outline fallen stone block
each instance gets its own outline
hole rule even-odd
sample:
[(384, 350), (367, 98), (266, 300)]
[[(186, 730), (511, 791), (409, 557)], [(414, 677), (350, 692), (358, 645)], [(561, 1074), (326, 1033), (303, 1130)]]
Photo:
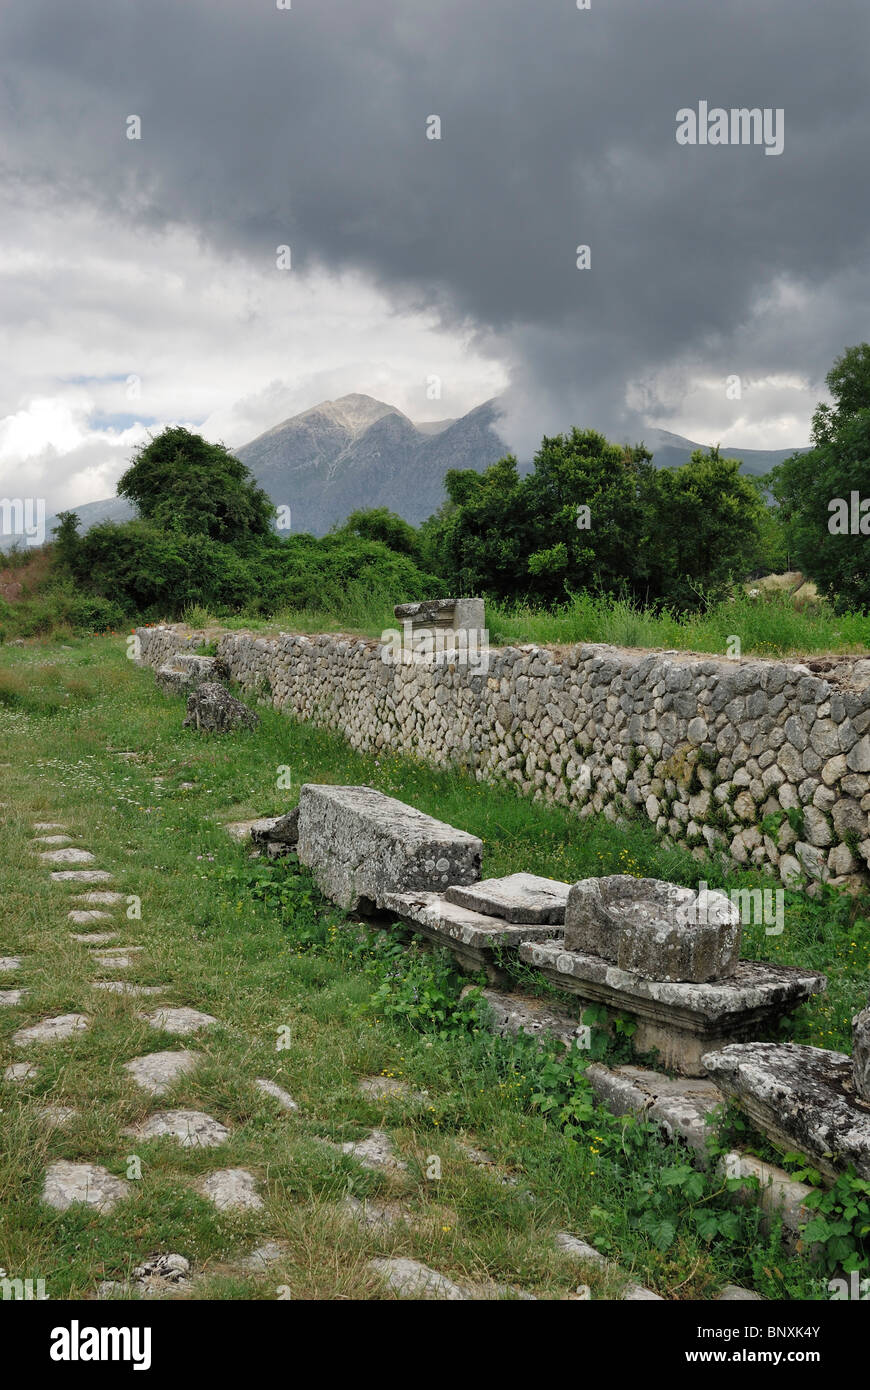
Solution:
[(733, 974), (739, 959), (741, 932), (739, 909), (722, 893), (689, 889), (655, 879), (636, 879), (622, 874), (577, 882), (571, 887), (565, 917), (565, 949), (591, 954), (650, 980), (698, 983), (726, 978)]
[(259, 714), (229, 694), (225, 687), (213, 682), (204, 682), (189, 696), (187, 704), (187, 715), (181, 727), (193, 728), (201, 732), (217, 733), (240, 729), (253, 730), (259, 723)]
[(855, 1091), (852, 1059), (844, 1054), (803, 1045), (752, 1042), (732, 1045), (703, 1055), (703, 1064), (724, 1094), (734, 1100), (753, 1122), (778, 1148), (803, 1153), (817, 1170), (834, 1181), (851, 1163), (859, 1176), (870, 1180), (870, 1103)]
[[(579, 1020), (565, 1011), (554, 1009), (538, 998), (485, 988), (480, 992), (489, 1012), (491, 1030), (499, 1036), (518, 1036), (522, 1033), (543, 1043), (551, 1039), (569, 1047), (588, 1048), (589, 1029)], [(463, 991), (463, 995), (476, 986), (468, 986)]]
[(214, 676), (216, 658), (190, 653), (178, 653), (170, 658), (165, 664), (158, 668), (155, 679), (158, 686), (165, 694), (180, 695), (189, 692)]
[(450, 885), (444, 895), (448, 901), (482, 914), (501, 919), (512, 924), (548, 925), (563, 925), (565, 914), (571, 884), (528, 873), (515, 873), (504, 877), (483, 880), (470, 886)]
[(483, 843), (476, 837), (448, 825), (374, 789), (363, 786), (335, 786), (307, 784), (300, 789), (298, 851), (299, 861), (309, 868), (322, 891), (345, 910), (383, 908), (387, 894), (421, 890), (440, 891), (452, 884), (469, 884), (479, 879)]

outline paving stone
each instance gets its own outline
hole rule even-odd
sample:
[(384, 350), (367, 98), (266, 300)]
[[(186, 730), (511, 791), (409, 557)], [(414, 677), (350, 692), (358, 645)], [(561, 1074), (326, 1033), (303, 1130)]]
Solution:
[(267, 1241), (253, 1250), (249, 1254), (238, 1262), (240, 1267), (253, 1273), (262, 1272), (285, 1257), (287, 1250), (286, 1245), (276, 1241)]
[(128, 1184), (116, 1177), (103, 1167), (89, 1163), (78, 1163), (61, 1160), (51, 1164), (46, 1171), (42, 1197), (44, 1201), (58, 1211), (65, 1211), (75, 1203), (81, 1203), (105, 1213), (111, 1210), (129, 1191)]
[(50, 1128), (63, 1128), (79, 1116), (79, 1111), (74, 1107), (57, 1104), (48, 1104), (39, 1106), (37, 1112), (40, 1119)]
[(491, 878), (466, 886), (454, 885), (447, 888), (444, 895), (447, 900), (477, 912), (513, 923), (544, 925), (564, 923), (567, 903), (571, 885), (564, 882), (520, 871), (500, 878)]
[(428, 1092), (412, 1089), (408, 1083), (400, 1078), (378, 1076), (360, 1080), (358, 1087), (359, 1092), (374, 1099), (403, 1099), (424, 1102), (428, 1096)]
[(65, 824), (56, 822), (34, 822), (33, 829), (39, 831), (66, 831), (69, 827)]
[(156, 1030), (166, 1032), (180, 1037), (196, 1032), (219, 1022), (215, 1017), (187, 1007), (169, 1007), (160, 1009), (149, 1015), (140, 1015), (140, 1017)]
[[(96, 909), (74, 909), (67, 914), (68, 920), (77, 925), (84, 925), (91, 922), (102, 920), (112, 920), (112, 914)], [(117, 933), (108, 933), (103, 936), (103, 940), (110, 940), (117, 936)], [(84, 938), (80, 936), (75, 938), (82, 941)]]
[(634, 1283), (629, 1283), (624, 1288), (620, 1298), (624, 1301), (665, 1301), (662, 1297), (651, 1290), (641, 1285)]
[(609, 1263), (605, 1256), (583, 1240), (567, 1232), (559, 1232), (555, 1237), (555, 1245), (573, 1257), (602, 1269), (606, 1269)]
[(72, 900), (95, 905), (115, 905), (125, 902), (124, 894), (109, 890), (98, 890), (74, 895)]
[[(118, 938), (118, 931), (112, 932), (96, 932), (80, 934), (76, 933), (69, 933), (71, 939), (88, 946), (95, 946), (102, 945)], [(89, 916), (89, 914), (80, 914), (84, 916)]]
[(16, 956), (0, 956), (0, 973), (13, 972), (17, 970), (21, 967), (21, 958)]
[(733, 1284), (727, 1284), (716, 1296), (715, 1301), (764, 1301), (761, 1295), (755, 1292)]
[(289, 1111), (297, 1111), (299, 1107), (289, 1094), (274, 1082), (267, 1079), (257, 1079), (254, 1084), (261, 1090), (275, 1098), (283, 1108)]
[(21, 1062), (7, 1065), (4, 1071), (4, 1080), (11, 1083), (19, 1083), (35, 1078), (38, 1072), (38, 1068), (32, 1064)]
[(194, 1070), (200, 1060), (200, 1055), (188, 1050), (163, 1051), (145, 1055), (131, 1060), (124, 1064), (125, 1070), (129, 1072), (140, 1086), (152, 1094), (163, 1094), (179, 1076), (189, 1073)]
[(64, 834), (50, 834), (48, 835), (42, 835), (35, 837), (33, 844), (54, 845), (70, 844), (71, 836)]
[(166, 1136), (175, 1139), (185, 1148), (218, 1146), (229, 1138), (230, 1132), (226, 1127), (207, 1114), (192, 1110), (181, 1109), (157, 1112), (150, 1116), (141, 1124), (125, 1130), (124, 1134), (141, 1139), (152, 1139)]
[(26, 1046), (32, 1043), (52, 1042), (64, 1039), (76, 1032), (86, 1029), (90, 1021), (85, 1015), (70, 1013), (46, 1019), (34, 1025), (20, 1029), (12, 1035), (12, 1041), (15, 1046)]
[(433, 1299), (449, 1301), (469, 1301), (470, 1295), (456, 1283), (422, 1263), (408, 1258), (378, 1258), (369, 1262), (369, 1268), (376, 1272), (393, 1291), (404, 1297), (419, 1299)]
[(378, 1202), (371, 1199), (361, 1200), (347, 1193), (340, 1204), (343, 1212), (367, 1227), (388, 1229), (400, 1224), (410, 1224), (412, 1219), (409, 1213), (397, 1202)]
[(482, 852), (482, 841), (372, 788), (363, 786), (336, 786), (305, 784), (300, 791), (298, 855), (323, 892), (348, 911), (368, 904), (381, 905), (387, 892), (442, 891), (448, 886), (473, 883), (478, 879)]
[(39, 854), (40, 860), (45, 863), (93, 863), (96, 857), (87, 850), (71, 847), (56, 850), (44, 851)]
[(18, 1005), (27, 993), (26, 989), (11, 989), (9, 990), (0, 990), (0, 1007), (6, 1007)]
[(114, 876), (109, 872), (104, 870), (65, 870), (51, 872), (51, 880), (57, 882), (85, 882), (89, 883), (110, 881)]
[(129, 968), (137, 962), (131, 950), (136, 949), (132, 947), (130, 951), (121, 951), (114, 953), (92, 952), (92, 958), (100, 967), (119, 969)]
[(91, 987), (113, 993), (131, 996), (152, 996), (164, 991), (168, 987), (163, 985), (155, 986), (141, 986), (119, 981), (94, 981)]
[(232, 1168), (213, 1172), (202, 1183), (202, 1193), (212, 1201), (219, 1210), (235, 1209), (248, 1210), (260, 1209), (264, 1205), (263, 1200), (255, 1190), (256, 1182), (254, 1175), (243, 1169)]
[(341, 1144), (342, 1152), (353, 1157), (365, 1168), (378, 1169), (387, 1168), (404, 1170), (408, 1167), (405, 1162), (396, 1158), (393, 1151), (393, 1141), (384, 1130), (373, 1129), (365, 1139), (358, 1141), (352, 1141)]

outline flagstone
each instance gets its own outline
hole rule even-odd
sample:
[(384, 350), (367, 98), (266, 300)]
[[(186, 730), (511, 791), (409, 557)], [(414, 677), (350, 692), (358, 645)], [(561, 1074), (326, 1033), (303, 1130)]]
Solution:
[(69, 934), (72, 939), (87, 946), (98, 946), (117, 939), (119, 933), (116, 930), (111, 932), (73, 933)]
[(130, 996), (152, 996), (162, 992), (168, 987), (164, 985), (151, 986), (136, 985), (120, 981), (92, 981), (92, 988)]
[(188, 1050), (158, 1052), (137, 1057), (124, 1064), (125, 1069), (142, 1088), (155, 1095), (163, 1093), (168, 1090), (177, 1078), (192, 1071), (200, 1060), (200, 1055)]
[(21, 958), (14, 956), (0, 956), (0, 972), (12, 972), (18, 970), (21, 965)]
[(53, 822), (34, 822), (33, 829), (37, 831), (65, 831), (69, 828), (65, 823)]
[(239, 1262), (240, 1267), (254, 1273), (261, 1272), (282, 1259), (287, 1253), (287, 1246), (277, 1241), (270, 1240), (257, 1247)]
[(260, 1209), (264, 1205), (263, 1200), (255, 1190), (256, 1180), (253, 1174), (244, 1169), (232, 1168), (213, 1172), (205, 1180), (202, 1185), (202, 1193), (211, 1200), (219, 1210), (235, 1209), (246, 1210)]
[(21, 1062), (7, 1065), (4, 1071), (4, 1080), (11, 1083), (18, 1083), (34, 1079), (38, 1072), (38, 1068), (30, 1063)]
[(188, 1007), (169, 1007), (161, 1009), (150, 1015), (138, 1015), (143, 1021), (147, 1021), (152, 1028), (178, 1036), (190, 1034), (217, 1023), (217, 1018)]
[(106, 953), (96, 951), (91, 954), (93, 959), (100, 967), (121, 969), (128, 968), (136, 962), (132, 950)]
[(51, 834), (49, 835), (41, 835), (36, 837), (33, 842), (34, 844), (55, 845), (69, 844), (72, 837), (65, 834)]
[[(106, 920), (112, 920), (112, 914), (96, 909), (74, 909), (67, 914), (68, 920), (77, 925), (83, 925), (93, 921)], [(105, 936), (107, 940), (117, 935), (117, 933), (110, 933)]]
[(32, 1043), (47, 1042), (61, 1040), (87, 1028), (90, 1020), (86, 1016), (76, 1013), (70, 1013), (42, 1020), (37, 1024), (20, 1029), (12, 1035), (12, 1043), (17, 1046), (26, 1046)]
[(93, 863), (96, 857), (89, 851), (73, 847), (44, 851), (39, 854), (40, 860), (45, 863)]
[(72, 901), (83, 902), (89, 904), (117, 905), (125, 901), (124, 895), (118, 892), (107, 890), (99, 890), (73, 895)]
[(254, 1084), (261, 1090), (275, 1098), (284, 1109), (295, 1112), (299, 1108), (297, 1104), (288, 1093), (274, 1082), (267, 1079), (257, 1079)]
[(470, 1295), (450, 1279), (418, 1261), (408, 1258), (378, 1258), (369, 1262), (369, 1268), (376, 1272), (392, 1290), (401, 1296), (418, 1299), (434, 1299), (450, 1301), (469, 1301)]
[(75, 1203), (81, 1203), (105, 1213), (110, 1211), (129, 1191), (129, 1185), (100, 1165), (59, 1160), (49, 1166), (46, 1171), (42, 1197), (44, 1201), (58, 1211), (65, 1211)]
[(212, 1117), (202, 1112), (184, 1109), (157, 1112), (148, 1117), (142, 1124), (123, 1130), (125, 1135), (141, 1139), (168, 1137), (176, 1139), (183, 1148), (219, 1146), (229, 1138), (230, 1132), (226, 1127)]
[(390, 1168), (407, 1169), (407, 1164), (394, 1156), (392, 1139), (386, 1132), (379, 1129), (373, 1129), (365, 1139), (341, 1144), (342, 1151), (357, 1160), (364, 1168)]
[(103, 882), (111, 880), (113, 876), (110, 872), (103, 870), (66, 870), (51, 872), (51, 880), (57, 882)]
[(8, 1007), (18, 1005), (27, 993), (26, 989), (12, 989), (10, 990), (0, 990), (0, 1007)]
[(78, 1116), (79, 1112), (76, 1108), (59, 1104), (47, 1104), (39, 1107), (37, 1112), (40, 1118), (51, 1128), (62, 1128), (69, 1124)]

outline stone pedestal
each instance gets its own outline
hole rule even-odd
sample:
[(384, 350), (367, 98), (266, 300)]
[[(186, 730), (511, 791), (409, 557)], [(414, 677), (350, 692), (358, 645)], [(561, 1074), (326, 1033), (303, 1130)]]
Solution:
[(699, 983), (652, 980), (624, 970), (598, 956), (566, 950), (563, 940), (538, 941), (526, 941), (519, 947), (520, 960), (539, 969), (555, 987), (578, 995), (587, 1004), (603, 1004), (615, 1015), (628, 1015), (638, 1023), (632, 1044), (639, 1053), (657, 1049), (662, 1066), (690, 1076), (704, 1076), (703, 1054), (769, 1029), (777, 1020), (826, 987), (825, 976), (796, 968), (741, 961), (728, 979)]

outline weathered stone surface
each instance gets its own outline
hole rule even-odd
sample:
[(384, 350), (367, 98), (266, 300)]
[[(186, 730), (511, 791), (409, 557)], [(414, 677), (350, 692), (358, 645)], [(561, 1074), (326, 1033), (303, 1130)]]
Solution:
[(363, 1167), (375, 1169), (407, 1169), (407, 1164), (395, 1156), (392, 1139), (384, 1130), (373, 1129), (367, 1137), (358, 1141), (351, 1141), (341, 1144), (342, 1151), (357, 1160)]
[(70, 933), (71, 939), (87, 946), (100, 946), (118, 938), (118, 931), (108, 932)]
[(369, 1267), (381, 1277), (390, 1289), (402, 1297), (417, 1299), (433, 1299), (451, 1301), (467, 1301), (470, 1295), (457, 1284), (424, 1264), (410, 1258), (378, 1258), (371, 1261)]
[(581, 1045), (586, 1041), (587, 1030), (579, 1019), (562, 1010), (551, 1008), (540, 998), (487, 988), (482, 990), (482, 997), (488, 1009), (492, 1031), (502, 1036), (516, 1036), (522, 1033), (543, 1042), (555, 1039), (569, 1047)]
[(180, 1109), (156, 1112), (139, 1125), (125, 1130), (125, 1134), (135, 1138), (148, 1140), (165, 1136), (174, 1139), (184, 1148), (219, 1146), (229, 1138), (230, 1132), (224, 1125), (205, 1113), (192, 1110)]
[(12, 1035), (12, 1041), (15, 1046), (27, 1046), (33, 1043), (43, 1043), (61, 1040), (87, 1028), (90, 1020), (82, 1014), (71, 1013), (46, 1019), (34, 1025), (20, 1029)]
[(95, 856), (89, 851), (73, 847), (44, 851), (39, 854), (40, 860), (45, 863), (94, 863)]
[(11, 989), (9, 990), (0, 990), (0, 1007), (9, 1007), (19, 1005), (27, 992), (25, 989)]
[(762, 1296), (758, 1293), (733, 1284), (727, 1284), (716, 1296), (715, 1301), (763, 1301)]
[(579, 1260), (601, 1269), (607, 1268), (608, 1264), (606, 1257), (586, 1242), (568, 1232), (558, 1232), (555, 1237), (555, 1245), (566, 1253)]
[(270, 1239), (257, 1247), (239, 1261), (240, 1267), (252, 1273), (261, 1273), (285, 1257), (288, 1248), (281, 1243)]
[(254, 1210), (263, 1208), (263, 1200), (256, 1191), (256, 1180), (253, 1174), (239, 1167), (214, 1171), (202, 1183), (202, 1193), (212, 1201), (219, 1210)]
[(113, 876), (110, 872), (103, 870), (63, 870), (52, 872), (50, 876), (53, 882), (84, 882), (89, 883), (110, 881)]
[(185, 1036), (217, 1023), (217, 1018), (188, 1007), (168, 1007), (159, 1009), (154, 1014), (141, 1016), (152, 1028), (178, 1036)]
[(859, 1176), (870, 1179), (870, 1104), (855, 1092), (851, 1057), (803, 1045), (756, 1043), (729, 1046), (703, 1057), (708, 1072), (725, 1095), (735, 1099), (751, 1120), (779, 1146), (805, 1154), (819, 1171), (834, 1179), (851, 1163)]
[(251, 831), (251, 839), (256, 843), (264, 844), (270, 842), (274, 842), (290, 846), (296, 845), (298, 837), (299, 806), (284, 814), (276, 817), (261, 818), (253, 823)]
[(11, 973), (17, 971), (21, 966), (21, 958), (16, 956), (0, 956), (0, 973)]
[(200, 1060), (199, 1054), (188, 1050), (164, 1051), (144, 1055), (133, 1059), (124, 1064), (124, 1068), (142, 1088), (152, 1094), (162, 1094), (170, 1088), (178, 1077), (192, 1072)]
[(411, 1217), (399, 1202), (380, 1202), (370, 1199), (361, 1200), (347, 1193), (341, 1201), (341, 1211), (366, 1227), (388, 1229), (398, 1225), (411, 1225)]
[[(111, 914), (98, 909), (77, 909), (70, 911), (67, 915), (69, 921), (76, 925), (82, 925), (101, 920), (111, 920)], [(103, 940), (112, 940), (118, 933), (104, 933)], [(82, 936), (74, 936), (74, 939), (83, 940)]]
[(38, 1070), (33, 1064), (27, 1063), (14, 1063), (6, 1066), (3, 1075), (4, 1080), (11, 1083), (21, 1083), (35, 1078), (37, 1074)]
[(630, 1014), (638, 1023), (633, 1042), (638, 1051), (658, 1050), (660, 1063), (685, 1075), (703, 1075), (702, 1054), (738, 1039), (753, 1036), (827, 986), (824, 976), (794, 968), (740, 960), (733, 975), (722, 981), (694, 983), (649, 980), (616, 967), (599, 957), (565, 950), (562, 942), (526, 942), (519, 947), (519, 959), (539, 969), (557, 987), (575, 994), (590, 1003), (601, 1003), (617, 1014)]
[(857, 1093), (864, 1100), (870, 1103), (870, 1006), (853, 1018), (852, 1022), (853, 1034), (853, 1080)]
[(204, 682), (188, 697), (187, 714), (182, 726), (210, 733), (225, 732), (237, 729), (253, 730), (259, 723), (259, 714), (229, 694), (225, 687), (213, 682)]
[(59, 1212), (65, 1211), (77, 1202), (105, 1213), (109, 1212), (130, 1191), (129, 1184), (116, 1177), (102, 1166), (89, 1163), (78, 1163), (61, 1160), (51, 1164), (46, 1171), (42, 1195), (42, 1200)]
[(698, 1155), (705, 1155), (710, 1131), (708, 1120), (723, 1104), (722, 1094), (712, 1081), (703, 1078), (669, 1077), (659, 1072), (630, 1065), (611, 1068), (599, 1062), (591, 1062), (585, 1074), (597, 1096), (616, 1114), (643, 1114), (662, 1129), (669, 1137), (682, 1139)]
[(190, 653), (178, 653), (156, 671), (156, 681), (159, 688), (169, 695), (181, 695), (195, 689), (205, 681), (212, 679), (216, 662), (214, 657)]
[(516, 924), (559, 925), (564, 923), (566, 906), (571, 884), (527, 873), (515, 873), (501, 878), (487, 879), (468, 886), (451, 885), (444, 894), (447, 901), (467, 908), (475, 912)]
[(40, 1119), (49, 1129), (66, 1127), (78, 1117), (79, 1111), (74, 1107), (57, 1104), (46, 1104), (38, 1107), (37, 1112)]
[(451, 902), (438, 893), (421, 891), (404, 893), (385, 893), (381, 904), (384, 909), (397, 915), (434, 943), (451, 951), (462, 968), (475, 973), (483, 968), (493, 983), (504, 982), (504, 973), (499, 963), (500, 955), (507, 949), (516, 949), (522, 941), (551, 939), (560, 929), (549, 926), (511, 924), (501, 919), (485, 915)]
[(583, 880), (571, 887), (565, 919), (565, 949), (596, 956), (647, 979), (696, 983), (726, 978), (734, 973), (739, 957), (741, 934), (739, 911), (723, 893), (705, 891), (700, 892), (654, 879), (635, 879), (625, 875)]
[(97, 1295), (99, 1299), (129, 1299), (134, 1296), (148, 1298), (162, 1297), (169, 1293), (186, 1290), (191, 1287), (191, 1266), (189, 1261), (181, 1254), (157, 1252), (147, 1257), (144, 1263), (133, 1270), (131, 1279), (122, 1281), (103, 1281), (99, 1286)]
[(125, 901), (124, 895), (117, 892), (106, 890), (95, 891), (74, 895), (73, 900), (95, 905), (103, 904), (108, 905), (116, 905)]
[(130, 983), (118, 981), (96, 981), (92, 983), (92, 988), (133, 997), (153, 996), (164, 991), (167, 987), (162, 985), (152, 986), (135, 985)]
[(110, 952), (94, 952), (92, 957), (96, 964), (104, 968), (125, 969), (136, 963), (134, 952), (142, 948), (127, 948), (129, 949)]
[(33, 829), (39, 831), (65, 831), (69, 828), (66, 824), (57, 822), (34, 822)]
[(321, 890), (347, 911), (368, 903), (381, 907), (387, 894), (417, 890), (441, 891), (451, 884), (467, 884), (478, 880), (482, 853), (482, 841), (366, 786), (339, 787), (305, 784), (300, 792), (298, 854), (301, 863), (309, 867)]
[(289, 1111), (297, 1111), (299, 1107), (286, 1090), (282, 1088), (272, 1080), (259, 1078), (255, 1081), (255, 1085), (262, 1091), (276, 1099), (282, 1108)]
[(33, 843), (47, 845), (60, 845), (69, 843), (71, 839), (70, 835), (62, 834), (52, 834), (48, 835), (41, 835), (36, 837)]

